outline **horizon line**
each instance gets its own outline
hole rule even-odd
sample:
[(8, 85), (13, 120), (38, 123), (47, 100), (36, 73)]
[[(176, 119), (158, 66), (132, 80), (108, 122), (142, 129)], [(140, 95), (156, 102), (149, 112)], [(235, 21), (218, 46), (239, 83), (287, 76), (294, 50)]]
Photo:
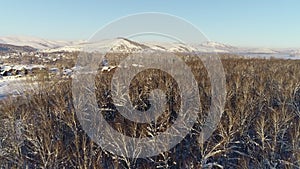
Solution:
[[(17, 35), (3, 35), (5, 36), (0, 35), (0, 45), (1, 43), (1, 38), (30, 38), (43, 40), (48, 41), (67, 42), (78, 42), (82, 41), (83, 42), (88, 42), (88, 38), (84, 39), (66, 39), (48, 38), (38, 36), (28, 35), (19, 35), (15, 34)], [(267, 46), (261, 45), (262, 46), (254, 45), (246, 45), (236, 44), (225, 42), (212, 40), (208, 40), (204, 42), (212, 42), (230, 46), (240, 48), (260, 48), (279, 49), (300, 49), (300, 46), (286, 46), (280, 47), (276, 45), (271, 45)], [(157, 40), (151, 41), (136, 41), (131, 38), (123, 37), (117, 37), (114, 39), (121, 38), (128, 39), (133, 41), (142, 43), (153, 42), (159, 42), (161, 43), (165, 41), (155, 41)], [(203, 43), (199, 43), (197, 44), (201, 44)], [(175, 42), (170, 42), (173, 43)], [(7, 44), (9, 44), (8, 42)]]

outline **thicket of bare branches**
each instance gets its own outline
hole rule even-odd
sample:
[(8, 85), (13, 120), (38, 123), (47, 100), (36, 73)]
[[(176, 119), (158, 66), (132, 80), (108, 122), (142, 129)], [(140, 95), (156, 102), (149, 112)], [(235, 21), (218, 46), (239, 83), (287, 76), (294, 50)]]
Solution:
[[(70, 80), (54, 80), (50, 82), (41, 82), (37, 90), (26, 94), (20, 98), (7, 99), (1, 102), (0, 117), (0, 168), (120, 168), (267, 168), (300, 168), (300, 61), (251, 59), (222, 59), (226, 75), (227, 94), (226, 105), (221, 121), (213, 135), (203, 144), (199, 144), (199, 133), (204, 116), (209, 108), (211, 94), (209, 80), (205, 68), (199, 60), (190, 59), (186, 61), (191, 68), (198, 82), (201, 100), (201, 114), (199, 111), (199, 123), (195, 125), (191, 133), (182, 142), (172, 149), (157, 156), (144, 159), (133, 159), (116, 156), (103, 150), (86, 135), (77, 119), (73, 106)], [(150, 107), (147, 101), (150, 89), (161, 88), (166, 92), (168, 106), (157, 123), (149, 124), (138, 124), (125, 119), (117, 111), (110, 97), (110, 82), (113, 72), (105, 73), (100, 73), (96, 80), (98, 104), (102, 110), (102, 114), (112, 127), (122, 133), (132, 137), (152, 137), (158, 132), (162, 132), (171, 125), (176, 118), (180, 96), (176, 82), (168, 75), (157, 70), (149, 70), (143, 74), (138, 75), (131, 85), (131, 100), (141, 111)]]

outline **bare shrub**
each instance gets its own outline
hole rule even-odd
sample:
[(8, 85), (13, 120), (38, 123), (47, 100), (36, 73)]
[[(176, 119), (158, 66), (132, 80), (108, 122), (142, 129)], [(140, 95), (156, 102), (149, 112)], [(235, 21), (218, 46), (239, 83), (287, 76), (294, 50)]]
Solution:
[[(168, 151), (156, 156), (143, 159), (133, 159), (117, 156), (103, 150), (86, 135), (77, 119), (73, 106), (70, 79), (50, 79), (40, 76), (39, 85), (36, 91), (25, 94), (19, 98), (11, 98), (1, 101), (0, 114), (0, 168), (7, 168), (156, 168), (300, 168), (300, 112), (300, 90), (299, 86), (300, 68), (300, 61), (283, 60), (243, 59), (233, 59), (225, 55), (222, 61), (226, 72), (227, 88), (226, 106), (220, 123), (217, 129), (209, 139), (203, 144), (199, 144), (201, 140), (198, 134), (202, 128), (203, 121), (208, 112), (211, 99), (211, 87), (207, 73), (202, 63), (194, 57), (190, 57), (186, 62), (190, 67), (198, 83), (201, 104), (198, 121), (189, 135), (185, 137), (181, 143)], [(148, 101), (150, 91), (159, 88), (166, 93), (167, 107), (163, 114), (157, 121), (150, 124), (141, 124), (129, 121), (120, 115), (112, 101), (111, 96), (110, 81), (114, 72), (99, 73), (95, 81), (97, 100), (101, 113), (114, 129), (125, 135), (133, 137), (153, 137), (159, 132), (163, 132), (170, 126), (176, 118), (180, 100), (180, 96), (176, 82), (169, 76), (158, 70), (149, 70), (136, 76), (131, 85), (131, 91), (128, 95), (139, 110), (145, 110), (151, 106)], [(121, 56), (109, 56), (110, 63), (119, 64)], [(161, 144), (169, 144), (165, 142)]]

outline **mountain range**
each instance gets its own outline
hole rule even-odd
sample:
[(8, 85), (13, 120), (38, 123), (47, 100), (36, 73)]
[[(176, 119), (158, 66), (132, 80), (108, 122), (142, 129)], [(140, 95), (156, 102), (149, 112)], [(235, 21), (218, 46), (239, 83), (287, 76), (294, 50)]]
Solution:
[(193, 51), (209, 53), (211, 52), (222, 53), (228, 53), (248, 55), (282, 55), (290, 57), (295, 57), (300, 58), (300, 49), (283, 49), (261, 48), (254, 48), (238, 47), (220, 43), (211, 41), (207, 41), (203, 43), (186, 45), (181, 43), (150, 42), (137, 42), (124, 38), (120, 38), (105, 40), (99, 42), (77, 41), (63, 41), (47, 40), (39, 38), (31, 37), (19, 36), (17, 37), (0, 37), (0, 51), (5, 52), (6, 51), (10, 52), (15, 51), (38, 51), (47, 53), (56, 52), (69, 52), (80, 51), (86, 48), (90, 48), (94, 50), (101, 50), (109, 47), (111, 52), (132, 52), (139, 51), (144, 49), (155, 50), (159, 50), (171, 52), (189, 52)]

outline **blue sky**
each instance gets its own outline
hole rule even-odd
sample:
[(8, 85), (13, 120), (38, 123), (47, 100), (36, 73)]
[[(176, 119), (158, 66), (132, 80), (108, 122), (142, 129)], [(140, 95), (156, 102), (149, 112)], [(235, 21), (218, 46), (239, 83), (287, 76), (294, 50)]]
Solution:
[(107, 1), (93, 0), (89, 1), (77, 0), (51, 0), (47, 1), (33, 0), (4, 0), (0, 2), (0, 17), (1, 21), (0, 30), (0, 36), (10, 36), (19, 35), (40, 37), (48, 39), (67, 40), (83, 40), (87, 39), (100, 28), (113, 20), (127, 15), (144, 12), (160, 12), (167, 13), (181, 17), (196, 25), (211, 40), (238, 46), (261, 47), (300, 47), (300, 0), (253, 0), (249, 1), (233, 0), (208, 0), (204, 1), (154, 0), (149, 1), (135, 0), (115, 0)]

